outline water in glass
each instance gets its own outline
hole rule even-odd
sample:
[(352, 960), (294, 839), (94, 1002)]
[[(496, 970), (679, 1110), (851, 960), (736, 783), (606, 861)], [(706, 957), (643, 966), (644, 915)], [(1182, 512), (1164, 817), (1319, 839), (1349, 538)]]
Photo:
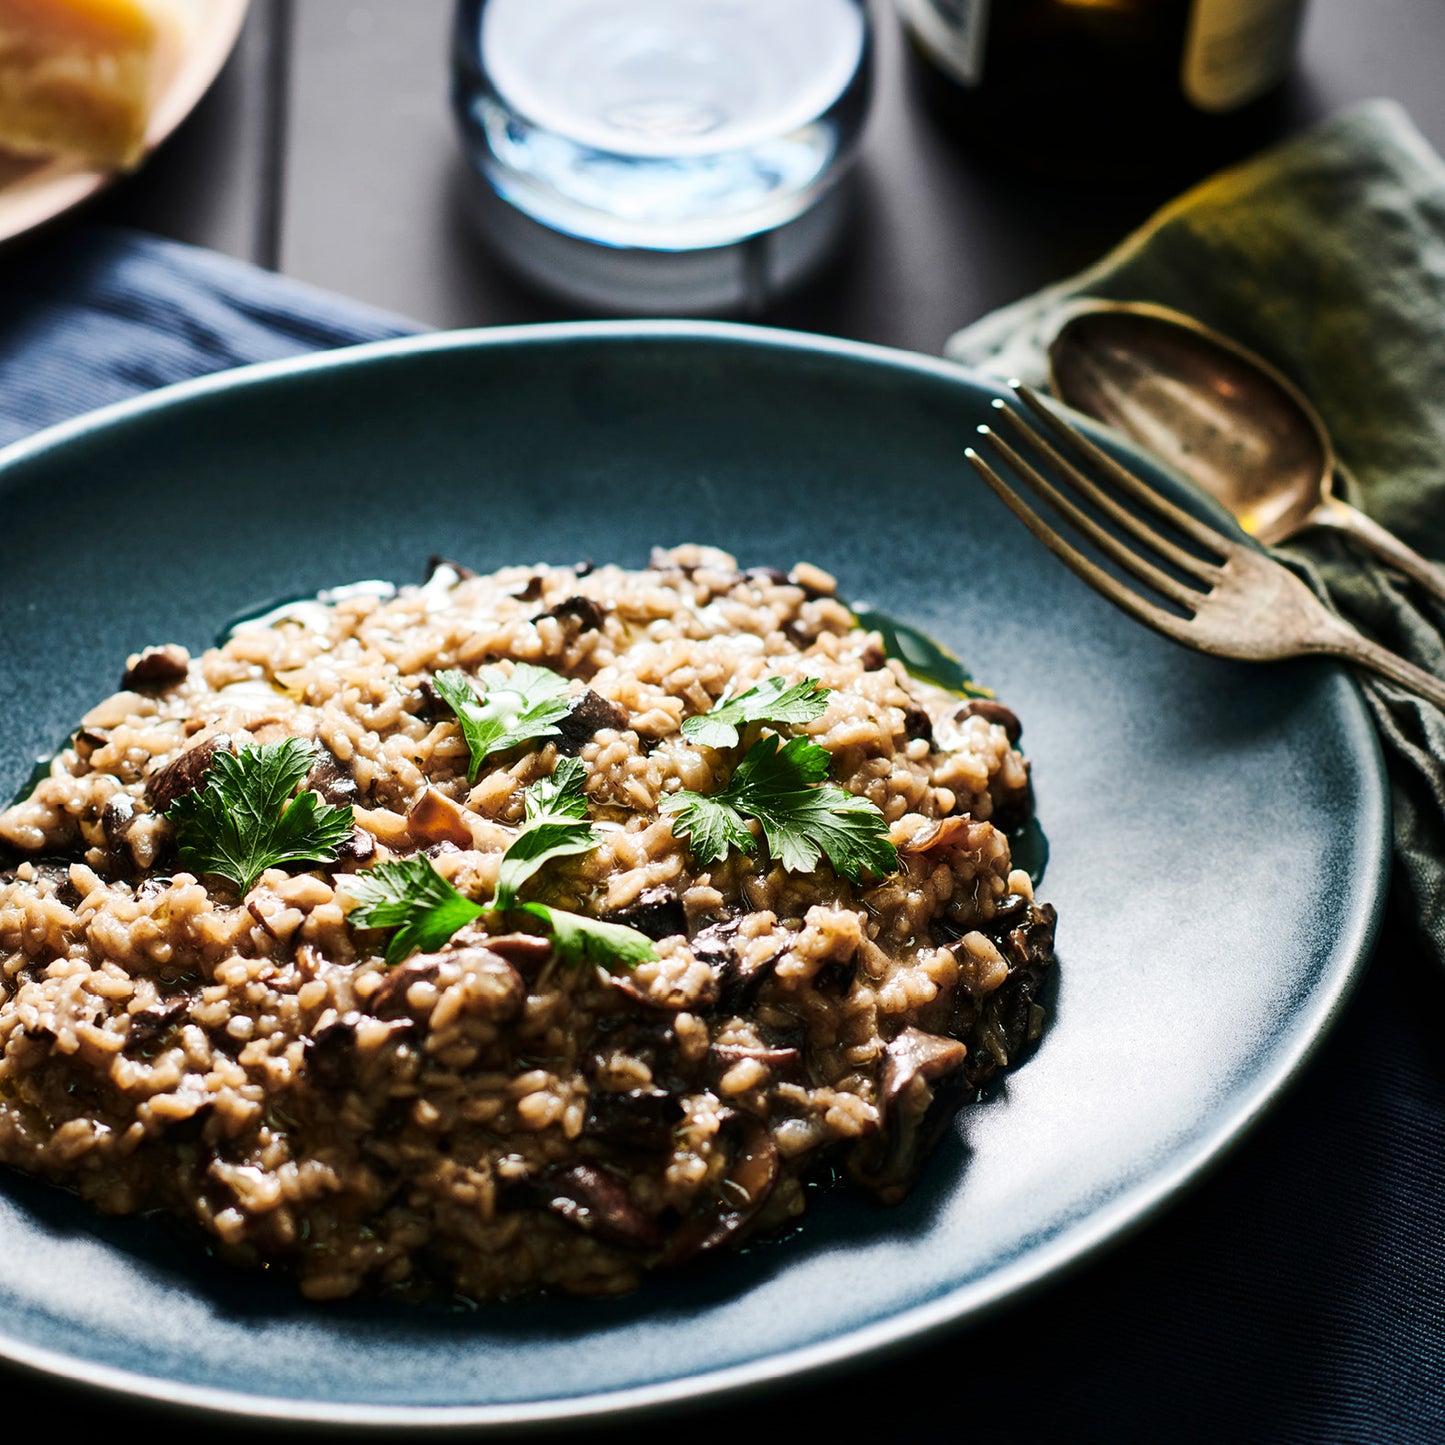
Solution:
[(607, 245), (672, 250), (725, 246), (794, 220), (828, 189), (850, 161), (865, 116), (870, 82), (870, 39), (865, 0), (460, 0), (455, 43), (455, 104), (473, 160), (500, 195), (551, 229)]

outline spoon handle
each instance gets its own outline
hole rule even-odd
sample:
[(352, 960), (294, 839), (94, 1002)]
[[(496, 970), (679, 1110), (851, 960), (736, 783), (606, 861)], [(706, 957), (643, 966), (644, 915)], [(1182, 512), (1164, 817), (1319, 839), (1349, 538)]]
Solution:
[(1445, 570), (1425, 558), (1363, 512), (1336, 497), (1329, 497), (1309, 515), (1309, 525), (1331, 528), (1347, 534), (1390, 566), (1409, 577), (1441, 601), (1445, 603)]

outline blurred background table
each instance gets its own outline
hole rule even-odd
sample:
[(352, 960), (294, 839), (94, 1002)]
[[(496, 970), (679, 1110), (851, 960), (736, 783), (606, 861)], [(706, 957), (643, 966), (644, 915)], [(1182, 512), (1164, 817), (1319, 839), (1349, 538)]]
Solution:
[[(467, 327), (555, 320), (577, 313), (517, 283), (479, 241), (467, 203), (475, 182), (458, 148), (446, 102), (448, 0), (255, 0), (241, 43), (210, 96), (145, 169), (101, 198), (87, 213), (217, 249), (438, 327)], [(684, 1419), (689, 1440), (757, 1441), (791, 1427), (815, 1438), (849, 1438), (868, 1428), (859, 1405), (886, 1403), (889, 1434), (1069, 1439), (1215, 1440), (1211, 1397), (1229, 1387), (1232, 1361), (1277, 1348), (1284, 1388), (1261, 1406), (1259, 1440), (1295, 1439), (1289, 1401), (1338, 1390), (1341, 1441), (1364, 1419), (1388, 1420), (1354, 1413), (1369, 1383), (1320, 1379), (1268, 1321), (1240, 1321), (1228, 1338), (1191, 1320), (1190, 1278), (1162, 1277), (1194, 1210), (1226, 1190), (1247, 1208), (1249, 1171), (1290, 1116), (1288, 1099), (1215, 1180), (1108, 1256), (984, 1325), (846, 1372), (846, 1393), (831, 1380), (805, 1381), (764, 1401), (737, 1401)], [(890, 6), (879, 3), (879, 90), (857, 180), (859, 203), (838, 257), (803, 290), (759, 307), (745, 319), (935, 353), (955, 327), (1086, 264), (1195, 176), (1163, 174), (1132, 188), (1065, 186), (1011, 174), (978, 151), (954, 142), (928, 115), (908, 82), (905, 48)], [(1445, 149), (1445, 0), (1310, 0), (1301, 54), (1277, 130), (1285, 134), (1358, 99), (1384, 95), (1401, 100), (1436, 149)], [(50, 1429), (154, 1428), (149, 1412), (17, 1375), (5, 1376), (16, 1418), (41, 1410)], [(1199, 1398), (1138, 1403), (1132, 1383), (1147, 1377), (1151, 1360), (1183, 1349), (1198, 1352)], [(285, 1428), (202, 1423), (211, 1440), (284, 1438)], [(623, 1421), (614, 1434), (635, 1441), (673, 1438), (671, 1423)], [(1051, 1398), (1052, 1365), (1068, 1357), (1072, 1399)], [(1421, 1006), (1445, 1006), (1441, 980), (1421, 972)], [(981, 1398), (965, 1381), (971, 1367), (989, 1376)], [(1201, 1275), (1229, 1268), (1229, 1260), (1199, 1260)], [(898, 1381), (917, 1372), (922, 1390), (904, 1395)], [(1094, 1285), (1107, 1274), (1110, 1289), (1103, 1309)], [(563, 1430), (542, 1434), (560, 1440), (594, 1433)], [(1403, 1416), (1396, 1439), (1418, 1439)]]
[[(475, 181), (459, 150), (447, 104), (446, 59), (451, 0), (257, 0), (235, 59), (201, 108), (144, 171), (102, 201), (98, 213), (249, 259), (435, 326), (495, 325), (562, 318), (570, 311), (518, 285), (479, 242), (467, 205)], [(855, 218), (837, 261), (803, 292), (763, 308), (750, 319), (937, 354), (951, 329), (1090, 261), (1191, 178), (1177, 173), (1131, 189), (1066, 188), (1010, 175), (977, 151), (955, 144), (924, 110), (908, 82), (905, 47), (889, 0), (875, 0), (880, 44), (877, 105), (864, 141)], [(1401, 99), (1434, 146), (1445, 151), (1445, 4), (1440, 0), (1310, 0), (1300, 60), (1280, 121), (1286, 131), (1359, 99), (1385, 94)]]

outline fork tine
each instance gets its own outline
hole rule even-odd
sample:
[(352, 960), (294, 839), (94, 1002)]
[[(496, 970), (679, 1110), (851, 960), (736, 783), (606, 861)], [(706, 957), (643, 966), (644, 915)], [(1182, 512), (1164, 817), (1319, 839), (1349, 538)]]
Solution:
[[(987, 426), (979, 426), (978, 431), (1016, 474), (1038, 495), (1103, 552), (1153, 590), (1193, 613), (1202, 599), (1201, 593), (1186, 586), (1121, 541), (1052, 484), (997, 433)], [(1162, 540), (1130, 514), (1126, 512), (1117, 520), (1147, 546), (1154, 546)], [(1112, 516), (1117, 514), (1112, 499), (1096, 490), (1087, 478), (1078, 477), (1075, 484)], [(1044, 444), (1046, 452), (1053, 451)]]
[[(1013, 428), (1017, 436), (1038, 453), (1055, 469), (1066, 476), (1075, 490), (1112, 519), (1119, 527), (1135, 536), (1182, 571), (1209, 586), (1218, 585), (1219, 567), (1187, 551), (1127, 508), (1060, 452), (1034, 427), (1030, 425), (1002, 400), (996, 399), (990, 404)], [(1210, 545), (1217, 551), (1221, 548), (1217, 536)], [(1143, 486), (1130, 474), (1126, 474), (1135, 486)]]
[(1224, 556), (1237, 544), (1220, 532), (1169, 500), (1110, 455), (1046, 404), (1032, 388), (1020, 381), (1011, 381), (1009, 386), (1049, 430), (1065, 444), (1095, 463), (1129, 496), (1200, 545)]
[(1149, 602), (1077, 550), (1046, 523), (1013, 491), (975, 449), (966, 448), (964, 455), (990, 488), (1031, 533), (1082, 580), (1135, 619), (1177, 641), (1187, 641), (1186, 622), (1156, 604)]

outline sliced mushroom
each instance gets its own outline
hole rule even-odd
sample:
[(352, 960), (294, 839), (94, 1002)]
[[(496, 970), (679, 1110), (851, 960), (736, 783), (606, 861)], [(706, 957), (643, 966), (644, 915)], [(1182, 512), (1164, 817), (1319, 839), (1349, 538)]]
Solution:
[(652, 1079), (652, 1086), (679, 1095), (690, 1091), (696, 1083), (697, 1067), (681, 1057), (671, 1014), (654, 1011), (650, 1014), (627, 1013), (601, 1017), (584, 1066), (585, 1071), (591, 1078), (605, 1077), (615, 1056), (621, 1055), (645, 1065)]
[(595, 976), (599, 983), (623, 995), (634, 1003), (646, 1008), (666, 1013), (678, 1013), (685, 1005), (684, 1001), (655, 996), (640, 986), (630, 973), (613, 971), (600, 964), (595, 967)]
[(527, 982), (534, 982), (542, 969), (555, 957), (555, 948), (551, 940), (540, 935), (518, 932), (487, 937), (486, 948), (512, 965)]
[(415, 956), (391, 968), (380, 985), (367, 999), (367, 1010), (378, 1018), (392, 1018), (405, 1011), (407, 992), (415, 982), (436, 982), (440, 968), (440, 959), (434, 953)]
[(475, 946), (450, 949), (440, 953), (417, 955), (393, 968), (367, 1002), (368, 1011), (380, 1019), (404, 1015), (409, 1009), (407, 994), (413, 984), (420, 981), (437, 983), (444, 963), (473, 974), (486, 976), (476, 980), (482, 987), (473, 993), (476, 1005), (486, 1010), (493, 1019), (500, 1022), (515, 1016), (525, 1001), (526, 987), (517, 970), (505, 959), (488, 947)]
[(245, 905), (248, 912), (259, 927), (267, 934), (274, 939), (280, 937), (273, 928), (267, 914), (261, 907), (258, 899), (252, 898), (246, 901)]
[(564, 755), (575, 756), (602, 729), (620, 731), (628, 725), (628, 713), (618, 705), (589, 689), (580, 696), (567, 714), (556, 723), (557, 733), (553, 740), (558, 752)]
[(791, 1046), (752, 1046), (737, 1044), (714, 1043), (709, 1049), (708, 1064), (713, 1077), (719, 1078), (740, 1062), (753, 1060), (763, 1065), (778, 1081), (801, 1082), (805, 1079), (802, 1050)]
[(1021, 893), (1009, 893), (995, 905), (992, 917), (981, 927), (998, 941), (1001, 931), (1013, 929), (1028, 913), (1030, 905), (1027, 896)]
[(229, 734), (222, 733), (213, 736), (194, 746), (146, 778), (145, 793), (156, 813), (165, 814), (176, 800), (200, 786), (219, 752), (235, 752), (233, 742)]
[(110, 870), (117, 873), (129, 872), (134, 866), (135, 861), (128, 846), (127, 837), (135, 823), (136, 815), (134, 800), (127, 793), (119, 792), (108, 799), (101, 815), (102, 832), (106, 840), (107, 864)]
[[(303, 1057), (308, 1071), (323, 1085), (337, 1088), (346, 1087), (356, 1082), (361, 1059), (357, 1047), (357, 1032), (365, 1017), (356, 1011), (351, 1011), (326, 1024), (307, 1040), (303, 1048)], [(392, 1038), (401, 1038), (413, 1033), (417, 1025), (409, 1018), (388, 1019), (388, 1032)]]
[(999, 1069), (1016, 1062), (1025, 1049), (1042, 1031), (1043, 1009), (1038, 1000), (1054, 957), (1056, 912), (1051, 904), (1032, 904), (1024, 921), (1002, 935), (999, 944), (1010, 969), (1006, 981), (987, 998), (976, 1030), (983, 1046), (976, 1049), (967, 1070), (970, 1087), (978, 1088), (988, 1083)]
[(675, 890), (665, 886), (657, 886), (643, 891), (634, 903), (625, 908), (606, 915), (606, 921), (630, 927), (656, 940), (686, 933), (687, 921), (681, 898)]
[(951, 1100), (917, 1084), (930, 1085), (962, 1074), (969, 1052), (964, 1044), (955, 1039), (930, 1034), (909, 1026), (888, 1045), (879, 1078), (880, 1131), (854, 1148), (847, 1163), (851, 1177), (885, 1204), (897, 1203), (908, 1193), (922, 1160), (953, 1112)]
[(1017, 715), (1005, 705), (991, 699), (970, 698), (954, 711), (954, 719), (961, 721), (977, 715), (1003, 727), (1010, 743), (1016, 746), (1020, 739), (1022, 728)]
[(88, 760), (94, 752), (108, 744), (110, 740), (110, 730), (98, 728), (81, 728), (74, 736), (72, 744), (78, 756), (83, 760)]
[(918, 1077), (930, 1083), (948, 1076), (962, 1067), (967, 1055), (966, 1046), (958, 1040), (931, 1034), (911, 1026), (902, 1031), (887, 1047), (879, 1081), (879, 1102), (884, 1115), (892, 1111), (902, 1095)]
[(305, 780), (304, 787), (319, 794), (326, 802), (339, 806), (357, 803), (360, 789), (351, 774), (336, 756), (328, 749), (318, 744), (315, 761)]
[(880, 671), (886, 664), (888, 659), (887, 654), (881, 643), (875, 640), (870, 640), (860, 654), (859, 663), (864, 672)]
[(363, 828), (356, 826), (346, 840), (337, 847), (336, 854), (337, 861), (351, 861), (365, 863), (375, 856), (377, 847), (375, 838)]
[(769, 1198), (781, 1173), (779, 1153), (767, 1127), (751, 1115), (734, 1115), (727, 1128), (737, 1137), (731, 1164), (714, 1198), (697, 1212), (689, 1215), (667, 1240), (661, 1262), (673, 1267), (740, 1238)]
[(988, 1084), (999, 1070), (1017, 1062), (1027, 1047), (1041, 1032), (1043, 1011), (1037, 1000), (1044, 978), (1042, 968), (1029, 968), (1018, 971), (990, 996), (984, 1005), (978, 1032), (984, 1043), (972, 1056), (967, 1072), (969, 1086), (976, 1090)]
[(437, 580), (440, 573), (445, 575), (444, 585), (453, 585), (458, 581), (472, 579), (478, 576), (477, 572), (463, 564), (454, 561), (440, 555), (433, 554), (428, 559), (425, 580), (428, 584)]
[(552, 617), (560, 620), (569, 618), (578, 622), (580, 631), (593, 631), (602, 629), (605, 618), (603, 606), (594, 599), (583, 595), (573, 595), (545, 610), (539, 617)]
[(931, 746), (934, 740), (932, 721), (928, 713), (922, 708), (914, 706), (906, 710), (904, 716), (904, 733), (907, 740), (925, 739)]
[(594, 1090), (589, 1099), (589, 1107), (583, 1130), (584, 1137), (621, 1148), (664, 1153), (672, 1147), (674, 1129), (684, 1116), (683, 1104), (676, 1094), (657, 1088), (640, 1088), (623, 1091)]
[(901, 853), (919, 855), (958, 845), (967, 846), (970, 832), (980, 825), (969, 815), (961, 814), (933, 820), (899, 848)]
[(532, 1189), (541, 1206), (586, 1233), (612, 1244), (644, 1249), (656, 1248), (661, 1240), (656, 1219), (643, 1211), (633, 1200), (625, 1184), (602, 1169), (590, 1164), (581, 1163), (547, 1176), (533, 1184)]
[(432, 722), (451, 719), (456, 716), (430, 678), (423, 678), (418, 685), (416, 692), (417, 704), (414, 710), (417, 716)]
[(187, 1102), (194, 1104), (193, 1112), (182, 1117), (173, 1116), (161, 1118), (157, 1122), (157, 1116), (152, 1115), (151, 1123), (172, 1147), (180, 1144), (197, 1142), (203, 1137), (206, 1124), (215, 1113), (216, 1105), (211, 1099), (192, 1099)]
[(407, 828), (412, 839), (420, 846), (451, 842), (460, 848), (470, 848), (473, 843), (473, 836), (462, 809), (454, 802), (429, 786), (407, 813)]
[(190, 662), (190, 655), (186, 648), (175, 644), (166, 644), (147, 648), (130, 658), (120, 680), (120, 688), (129, 691), (141, 691), (164, 688), (182, 680), (187, 676)]
[(720, 1012), (735, 1014), (743, 1011), (750, 1005), (763, 982), (771, 976), (784, 954), (784, 950), (754, 962), (745, 961), (734, 941), (739, 925), (739, 920), (729, 920), (707, 926), (695, 935), (690, 945), (695, 956), (712, 967), (718, 980), (719, 990), (717, 1008)]
[(820, 569), (806, 563), (800, 563), (788, 573), (788, 581), (793, 585), (800, 587), (809, 600), (814, 600), (835, 595), (837, 584), (831, 576)]
[(1004, 951), (1011, 964), (1020, 968), (1046, 965), (1052, 962), (1054, 954), (1057, 914), (1054, 905), (1045, 903), (1031, 906), (1025, 921), (1009, 931), (1004, 941)]
[(304, 1044), (303, 1055), (306, 1067), (312, 1076), (324, 1085), (340, 1087), (353, 1081), (355, 1073), (355, 1052), (356, 1028), (360, 1015), (350, 1012), (323, 1026)]
[(186, 1005), (179, 1000), (166, 1003), (158, 1003), (130, 1015), (126, 1038), (122, 1051), (128, 1057), (142, 1056), (164, 1037), (186, 1012)]

